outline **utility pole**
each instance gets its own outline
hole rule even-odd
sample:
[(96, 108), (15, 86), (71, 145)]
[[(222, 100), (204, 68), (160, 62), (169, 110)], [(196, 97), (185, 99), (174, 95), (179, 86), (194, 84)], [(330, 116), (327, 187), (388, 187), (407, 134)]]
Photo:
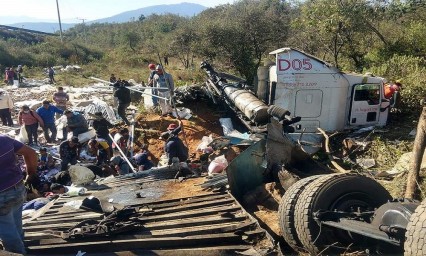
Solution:
[(86, 32), (85, 20), (88, 20), (84, 18), (79, 18), (77, 17), (78, 20), (82, 20), (83, 27), (84, 39), (85, 43), (87, 43)]
[(62, 29), (60, 15), (58, 0), (56, 0), (57, 9), (59, 24), (60, 30), (60, 34), (61, 42), (63, 42)]

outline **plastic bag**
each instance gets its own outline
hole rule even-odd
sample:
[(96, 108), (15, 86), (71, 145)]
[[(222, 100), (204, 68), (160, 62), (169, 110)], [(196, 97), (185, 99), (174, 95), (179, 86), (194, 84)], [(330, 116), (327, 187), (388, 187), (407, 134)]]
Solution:
[(67, 186), (68, 190), (66, 194), (69, 196), (79, 196), (84, 195), (87, 191), (87, 189), (83, 187), (68, 187)]
[(226, 159), (224, 155), (222, 155), (217, 157), (209, 164), (208, 171), (208, 175), (211, 176), (215, 174), (221, 173), (228, 165), (228, 161)]
[(90, 129), (86, 132), (78, 135), (78, 139), (80, 143), (83, 143), (87, 141), (96, 136), (96, 131), (94, 129)]
[(25, 128), (25, 125), (22, 125), (20, 129), (20, 131), (17, 137), (16, 136), (16, 140), (17, 140), (23, 143), (28, 143), (28, 141), (29, 141), (27, 132)]
[(149, 108), (153, 107), (153, 105), (152, 96), (150, 95), (149, 94), (152, 94), (152, 89), (145, 89), (144, 92), (147, 93), (147, 94), (143, 94), (143, 100), (145, 109), (149, 109)]
[(204, 148), (205, 150), (212, 141), (213, 141), (212, 134), (211, 134), (207, 137), (208, 136), (203, 136), (201, 143), (198, 145), (196, 150), (199, 151), (204, 151)]
[(219, 121), (222, 127), (223, 127), (223, 131), (224, 135), (228, 135), (230, 133), (234, 130), (231, 118), (220, 118)]

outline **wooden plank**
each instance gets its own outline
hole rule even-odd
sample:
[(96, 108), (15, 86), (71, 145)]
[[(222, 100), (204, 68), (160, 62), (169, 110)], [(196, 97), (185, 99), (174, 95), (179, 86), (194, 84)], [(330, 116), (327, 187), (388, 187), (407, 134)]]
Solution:
[[(184, 218), (177, 220), (147, 223), (143, 223), (144, 228), (152, 230), (157, 229), (174, 228), (190, 226), (204, 225), (215, 224), (223, 222), (230, 220), (234, 221), (237, 220), (243, 221), (248, 217), (244, 215), (239, 215), (241, 216), (236, 216), (232, 218), (226, 218), (218, 216), (209, 217), (193, 218)], [(31, 226), (27, 226), (23, 227), (25, 232), (36, 232), (46, 230), (46, 229), (58, 231), (64, 231), (74, 226), (80, 222), (71, 221), (69, 222), (61, 223), (45, 225), (44, 224)]]
[[(186, 217), (196, 217), (203, 216), (220, 213), (229, 212), (235, 212), (241, 210), (241, 208), (237, 206), (233, 205), (226, 205), (224, 206), (217, 206), (201, 209), (197, 209), (186, 211), (182, 211), (161, 215), (151, 215), (143, 216), (138, 219), (145, 221), (160, 221), (171, 220)], [(47, 225), (59, 223), (64, 223), (64, 218), (56, 218), (53, 216), (50, 218), (46, 218), (34, 220), (26, 224), (26, 226), (43, 225)], [(97, 213), (88, 213), (90, 214), (79, 215), (72, 217), (67, 217), (65, 221), (81, 221), (89, 219), (101, 219), (103, 216), (103, 214)]]
[(64, 218), (56, 219), (51, 219), (35, 220), (28, 223), (26, 223), (25, 227), (41, 225), (48, 225), (61, 223), (62, 224), (65, 222), (78, 222), (89, 219), (99, 220), (103, 219), (103, 214), (90, 214), (86, 215), (78, 215), (74, 217), (70, 217), (65, 219)]
[(209, 201), (192, 204), (185, 204), (178, 206), (177, 206), (170, 208), (155, 210), (155, 214), (162, 214), (171, 213), (184, 210), (188, 210), (208, 207), (221, 205), (228, 204), (232, 204), (236, 201), (230, 198), (226, 198), (224, 199), (213, 201)]
[[(202, 235), (220, 233), (229, 233), (237, 231), (248, 231), (256, 227), (256, 223), (249, 221), (242, 222), (236, 221), (238, 222), (223, 223), (206, 226), (199, 226), (179, 228), (167, 229), (155, 231), (145, 230), (132, 235), (124, 234), (115, 235), (113, 239), (116, 240), (123, 240), (140, 239), (158, 237), (182, 237), (198, 235)], [(68, 243), (68, 242), (60, 238), (55, 237), (51, 235), (38, 233), (39, 237), (38, 239), (26, 240), (26, 245), (29, 246), (43, 245), (54, 244), (64, 244)], [(91, 241), (92, 242), (101, 240), (106, 237), (100, 237), (96, 238), (87, 238), (83, 241), (87, 242)], [(69, 242), (77, 242), (72, 240)]]
[(201, 235), (184, 237), (148, 238), (144, 239), (124, 240), (110, 240), (90, 242), (66, 243), (68, 245), (60, 244), (33, 246), (28, 246), (28, 253), (40, 255), (40, 254), (55, 253), (62, 255), (66, 253), (75, 253), (79, 251), (82, 251), (90, 253), (94, 252), (115, 251), (138, 249), (144, 248), (144, 249), (149, 250), (153, 249), (182, 248), (193, 246), (198, 247), (213, 245), (242, 244), (241, 237), (232, 233), (223, 233), (221, 234)]
[(86, 217), (90, 218), (92, 216), (102, 216), (103, 214), (90, 211), (82, 210), (76, 212), (72, 212), (53, 214), (47, 214), (39, 217), (35, 220), (32, 221), (34, 221), (61, 220), (72, 218), (72, 216)]
[[(206, 256), (231, 255), (235, 255), (236, 252), (249, 250), (253, 246), (247, 245), (230, 245), (228, 246), (217, 246), (198, 248), (182, 248), (170, 250), (139, 250), (127, 251), (129, 250), (118, 252), (111, 252), (95, 253), (89, 256), (134, 256), (138, 255), (151, 256), (201, 256), (199, 255)], [(71, 254), (73, 255), (68, 256), (75, 256), (75, 254)], [(66, 254), (62, 256), (67, 256)]]
[(143, 224), (143, 227), (150, 230), (157, 230), (175, 228), (187, 227), (194, 226), (192, 227), (203, 225), (209, 225), (223, 223), (233, 221), (243, 221), (247, 219), (247, 216), (243, 215), (239, 215), (241, 216), (236, 216), (232, 218), (226, 218), (219, 216), (210, 217), (192, 218), (181, 219), (170, 221), (156, 222)]
[(180, 205), (185, 202), (186, 203), (197, 202), (208, 201), (212, 201), (225, 198), (229, 198), (231, 197), (227, 194), (222, 193), (218, 194), (214, 194), (208, 193), (210, 194), (205, 194), (203, 195), (185, 198), (171, 199), (169, 200), (157, 201), (145, 204), (133, 204), (130, 206), (135, 206), (133, 207), (147, 205), (151, 208), (156, 209), (158, 209), (166, 207), (172, 207), (178, 205)]

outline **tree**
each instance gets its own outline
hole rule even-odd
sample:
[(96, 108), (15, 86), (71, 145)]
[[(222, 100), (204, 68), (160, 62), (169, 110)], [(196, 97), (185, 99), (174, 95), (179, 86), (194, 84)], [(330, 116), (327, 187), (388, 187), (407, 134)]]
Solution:
[(406, 198), (415, 199), (419, 199), (418, 188), (417, 184), (419, 184), (419, 174), (423, 156), (425, 151), (426, 143), (426, 107), (423, 107), (423, 110), (419, 119), (415, 141), (413, 149), (413, 158), (410, 170), (408, 175), (407, 184), (405, 195)]
[(182, 22), (175, 32), (172, 38), (172, 41), (170, 45), (170, 50), (182, 63), (185, 68), (188, 69), (191, 63), (192, 57), (194, 54), (193, 52), (194, 44), (199, 38), (196, 32), (196, 29), (191, 21), (185, 21), (187, 22)]
[(137, 46), (141, 39), (139, 35), (135, 32), (133, 31), (129, 31), (124, 34), (124, 40), (132, 50), (132, 51), (136, 51), (135, 47)]
[(222, 5), (214, 9), (203, 12), (197, 20), (201, 26), (201, 37), (204, 42), (198, 45), (199, 52), (207, 57), (219, 57), (230, 62), (235, 68), (237, 72), (245, 78), (250, 83), (252, 82), (262, 58), (268, 51), (273, 49), (277, 42), (282, 41), (286, 38), (289, 20), (287, 14), (288, 7), (284, 2), (276, 0), (242, 0), (233, 5)]
[(292, 23), (292, 32), (294, 32), (298, 41), (312, 54), (318, 55), (322, 55), (327, 59), (331, 59), (335, 66), (340, 67), (341, 56), (351, 60), (355, 68), (360, 72), (364, 65), (364, 57), (369, 51), (374, 46), (379, 42), (383, 45), (387, 44), (384, 36), (376, 26), (383, 17), (382, 13), (385, 8), (381, 1), (349, 0), (320, 0), (316, 1), (310, 0), (300, 5), (300, 14)]

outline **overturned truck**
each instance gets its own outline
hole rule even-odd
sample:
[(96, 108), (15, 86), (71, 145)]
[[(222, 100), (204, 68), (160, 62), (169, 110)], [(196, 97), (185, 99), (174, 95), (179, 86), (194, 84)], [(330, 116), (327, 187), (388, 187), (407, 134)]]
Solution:
[[(313, 145), (320, 145), (322, 135), (317, 132), (318, 128), (327, 132), (338, 131), (355, 127), (376, 125), (381, 126), (386, 124), (391, 102), (384, 97), (384, 78), (368, 75), (350, 74), (342, 72), (324, 61), (297, 50), (288, 47), (271, 52), (275, 57), (275, 63), (268, 64), (258, 69), (258, 84), (253, 87), (248, 86), (244, 81), (229, 75), (216, 72), (209, 63), (203, 62), (201, 66), (208, 74), (205, 90), (215, 103), (222, 102), (229, 106), (250, 131), (257, 133), (265, 133), (266, 137), (248, 148), (229, 164), (227, 174), (231, 190), (236, 197), (241, 199), (244, 194), (254, 189), (271, 177), (278, 181), (286, 191), (280, 202), (278, 211), (281, 234), (288, 245), (297, 251), (306, 252), (313, 255), (345, 253), (351, 251), (366, 251), (372, 253), (386, 253), (412, 255), (426, 255), (426, 243), (424, 236), (426, 228), (426, 201), (422, 203), (405, 199), (393, 199), (387, 190), (374, 180), (362, 175), (351, 173), (335, 173), (312, 160), (309, 155), (317, 150)], [(302, 143), (303, 139), (309, 143)], [(290, 172), (294, 175), (285, 175)]]

